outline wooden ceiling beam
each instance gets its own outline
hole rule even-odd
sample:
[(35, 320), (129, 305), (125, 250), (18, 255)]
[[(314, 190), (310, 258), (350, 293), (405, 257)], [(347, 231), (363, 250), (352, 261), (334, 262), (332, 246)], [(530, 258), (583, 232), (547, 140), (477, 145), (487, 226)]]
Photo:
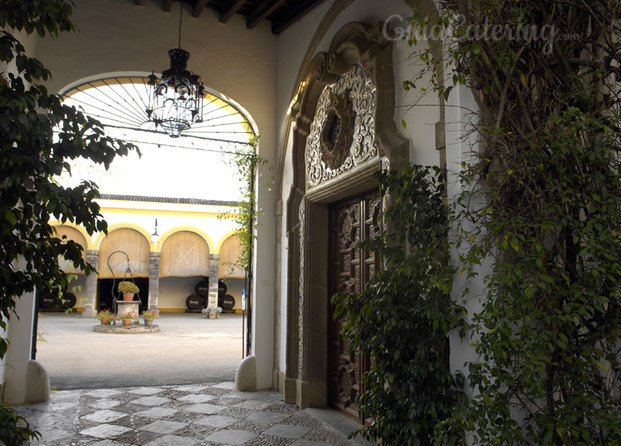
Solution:
[(227, 23), (240, 8), (244, 5), (245, 1), (246, 0), (237, 0), (227, 9), (221, 12), (220, 18), (220, 22), (223, 23)]
[(162, 8), (165, 12), (170, 12), (172, 6), (173, 0), (164, 0)]
[(196, 18), (200, 16), (200, 15), (203, 11), (209, 1), (210, 0), (195, 0), (193, 3), (193, 7), (192, 16)]
[(289, 9), (286, 14), (281, 17), (277, 20), (272, 22), (272, 34), (278, 35), (296, 21), (302, 16), (310, 9), (322, 1), (323, 0), (306, 0), (301, 2), (293, 8)]
[(267, 17), (280, 6), (286, 1), (284, 0), (266, 0), (259, 5), (247, 18), (247, 28), (251, 29), (258, 25), (259, 23)]

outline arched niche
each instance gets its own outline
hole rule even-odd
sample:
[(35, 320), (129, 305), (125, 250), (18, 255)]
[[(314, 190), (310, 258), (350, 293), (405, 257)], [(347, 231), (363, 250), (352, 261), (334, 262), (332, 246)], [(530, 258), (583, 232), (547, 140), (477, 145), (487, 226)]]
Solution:
[(245, 269), (235, 265), (240, 257), (243, 248), (237, 235), (232, 235), (225, 240), (220, 247), (219, 270), (218, 275), (219, 277), (234, 278), (245, 278)]
[[(78, 244), (82, 247), (82, 257), (86, 262), (86, 254), (88, 245), (85, 237), (79, 230), (73, 227), (64, 225), (58, 225), (60, 226), (55, 226), (56, 236), (60, 239), (66, 238), (66, 240), (70, 240)], [(68, 261), (63, 258), (59, 257), (58, 262), (59, 262), (59, 266), (64, 273), (84, 274), (84, 272), (74, 266), (73, 262)]]
[(143, 234), (133, 229), (127, 228), (121, 228), (112, 231), (102, 240), (99, 251), (99, 260), (98, 264), (99, 278), (112, 278), (121, 279), (128, 276), (127, 269), (128, 265), (131, 270), (132, 277), (149, 277), (150, 253), (150, 244)]
[(199, 234), (189, 231), (179, 231), (169, 236), (163, 243), (161, 248), (159, 274), (160, 277), (182, 277), (205, 276), (209, 276), (209, 247), (207, 243)]

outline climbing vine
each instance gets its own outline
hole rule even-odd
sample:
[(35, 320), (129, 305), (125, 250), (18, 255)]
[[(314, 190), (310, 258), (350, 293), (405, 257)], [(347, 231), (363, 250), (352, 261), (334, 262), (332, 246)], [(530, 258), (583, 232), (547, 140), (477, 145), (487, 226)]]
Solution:
[(246, 151), (242, 150), (237, 151), (226, 161), (236, 169), (236, 174), (241, 186), (240, 190), (241, 198), (237, 205), (237, 209), (233, 212), (222, 214), (221, 217), (227, 219), (233, 219), (235, 223), (236, 229), (235, 233), (238, 238), (241, 248), (239, 256), (227, 266), (230, 268), (245, 270), (248, 268), (251, 257), (254, 231), (256, 222), (256, 192), (255, 187), (257, 167), (265, 162), (256, 154), (259, 136), (255, 136), (250, 142), (250, 150)]
[[(431, 20), (415, 13), (409, 40), (414, 46), (431, 27), (441, 27), (446, 45), (441, 61), (429, 48), (415, 52), (433, 74), (432, 87), (447, 99), (456, 85), (469, 86), (478, 105), (473, 131), (479, 136), (470, 161), (462, 165), (464, 194), (457, 199), (457, 220), (461, 226), (458, 245), (464, 272), (472, 278), (482, 261), (492, 265), (483, 280), (487, 288), (483, 296), (464, 295), (471, 300), (480, 298), (481, 310), (471, 317), (477, 358), (469, 363), (470, 400), (452, 418), (454, 427), (465, 426), (476, 444), (529, 445), (612, 445), (621, 443), (621, 183), (621, 126), (619, 86), (621, 79), (620, 0), (523, 0), (512, 2), (493, 0), (444, 0), (438, 17)], [(419, 88), (422, 77), (406, 81), (406, 88)], [(442, 66), (449, 77), (444, 79), (437, 67)]]
[(461, 376), (450, 374), (448, 334), (463, 327), (462, 319), (463, 309), (451, 300), (450, 295), (455, 268), (449, 265), (449, 256), (447, 207), (445, 203), (445, 173), (438, 168), (409, 166), (400, 174), (384, 172), (379, 175), (381, 196), (392, 201), (383, 216), (386, 230), (362, 244), (362, 249), (376, 253), (381, 265), (359, 295), (341, 293), (332, 298), (336, 308), (336, 317), (348, 316), (343, 333), (354, 348), (370, 359), (370, 368), (362, 377), (362, 392), (357, 402), (361, 412), (369, 421), (360, 429), (365, 438), (392, 445), (428, 445), (443, 432), (445, 444), (459, 444), (462, 438), (460, 429), (440, 427), (440, 423), (450, 417), (465, 396), (461, 391)]

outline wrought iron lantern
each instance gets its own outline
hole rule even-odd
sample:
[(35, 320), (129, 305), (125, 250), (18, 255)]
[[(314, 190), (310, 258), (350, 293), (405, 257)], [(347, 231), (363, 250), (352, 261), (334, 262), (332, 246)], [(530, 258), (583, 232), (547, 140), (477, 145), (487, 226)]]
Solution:
[(187, 70), (187, 64), (190, 54), (181, 48), (182, 5), (180, 11), (178, 48), (173, 48), (168, 51), (170, 59), (170, 68), (162, 72), (160, 79), (153, 73), (149, 76), (149, 101), (146, 110), (149, 120), (155, 124), (156, 128), (161, 127), (170, 137), (179, 137), (182, 131), (189, 129), (192, 123), (202, 122), (202, 108), (204, 92), (204, 88), (199, 76)]

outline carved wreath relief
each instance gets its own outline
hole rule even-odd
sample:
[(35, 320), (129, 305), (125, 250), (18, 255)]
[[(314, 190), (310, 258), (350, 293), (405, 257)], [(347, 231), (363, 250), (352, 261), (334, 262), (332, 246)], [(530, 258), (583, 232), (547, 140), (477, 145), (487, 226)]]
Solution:
[(307, 187), (310, 188), (344, 173), (378, 154), (375, 142), (376, 87), (371, 79), (367, 78), (361, 65), (355, 65), (335, 83), (325, 87), (319, 99), (315, 115), (307, 141), (306, 152)]

